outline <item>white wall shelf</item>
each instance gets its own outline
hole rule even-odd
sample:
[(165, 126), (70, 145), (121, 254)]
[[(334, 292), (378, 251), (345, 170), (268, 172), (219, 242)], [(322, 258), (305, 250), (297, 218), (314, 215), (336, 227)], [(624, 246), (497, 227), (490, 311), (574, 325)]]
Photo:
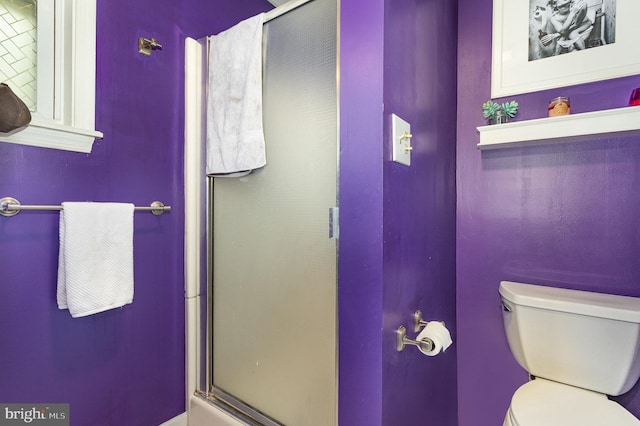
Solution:
[(626, 135), (635, 133), (640, 134), (640, 107), (625, 107), (616, 109), (598, 111), (555, 117), (513, 122), (502, 124), (477, 127), (480, 136), (479, 149), (490, 149), (551, 143), (558, 143)]

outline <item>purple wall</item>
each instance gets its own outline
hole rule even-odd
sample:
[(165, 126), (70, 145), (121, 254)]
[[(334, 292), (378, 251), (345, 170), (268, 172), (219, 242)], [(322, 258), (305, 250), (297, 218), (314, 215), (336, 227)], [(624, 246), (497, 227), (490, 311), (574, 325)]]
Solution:
[[(384, 215), (383, 358), (383, 425), (418, 425), (431, 424), (444, 426), (457, 425), (456, 383), (456, 354), (457, 342), (444, 353), (434, 357), (423, 356), (414, 346), (397, 353), (395, 329), (404, 324), (409, 336), (413, 338), (412, 315), (419, 308), (427, 320), (444, 320), (456, 342), (455, 328), (455, 210), (456, 48), (457, 3), (449, 1), (387, 0), (385, 11), (384, 104)], [(390, 116), (393, 112), (411, 124), (411, 167), (391, 162)]]
[(383, 163), (382, 155), (383, 53), (383, 38), (384, 0), (341, 0), (340, 5), (340, 155), (339, 190), (340, 198), (339, 281), (338, 307), (339, 313), (339, 402), (339, 425), (381, 425), (382, 405), (382, 293), (382, 225), (383, 208), (382, 201)]
[[(429, 319), (443, 319), (455, 331), (454, 237), (455, 233), (455, 71), (456, 5), (452, 2), (341, 0), (340, 115), (340, 197), (341, 225), (339, 271), (339, 381), (339, 423), (347, 425), (423, 425), (428, 410), (429, 421), (439, 425), (456, 425), (456, 346), (438, 357), (426, 358), (411, 347), (399, 354), (395, 349), (395, 331), (401, 324), (408, 325), (415, 309), (421, 309)], [(388, 121), (391, 112), (411, 121), (415, 146), (410, 169), (391, 162)]]
[[(475, 147), (479, 140), (475, 126), (484, 125), (480, 105), (490, 97), (492, 0), (459, 0), (457, 190), (457, 305), (459, 426), (493, 426), (502, 422), (513, 392), (528, 379), (526, 372), (516, 364), (506, 344), (499, 305), (498, 286), (501, 279), (635, 296), (640, 296), (640, 263), (637, 259), (640, 248), (640, 230), (638, 226), (640, 167), (640, 138), (631, 136), (481, 152)], [(545, 117), (548, 100), (558, 95), (571, 96), (572, 113), (626, 106), (631, 88), (640, 86), (640, 76), (620, 79), (509, 97), (520, 101), (519, 119)], [(640, 417), (639, 385), (617, 400)]]
[[(54, 212), (23, 212), (12, 218), (0, 218), (0, 267), (4, 292), (0, 302), (0, 402), (33, 402), (70, 403), (71, 425), (157, 425), (185, 411), (183, 241), (183, 61), (185, 36), (199, 37), (219, 31), (270, 6), (263, 0), (244, 1), (241, 5), (207, 1), (188, 2), (98, 0), (97, 47), (97, 128), (106, 136), (95, 144), (91, 155), (0, 143), (0, 196), (14, 196), (25, 204), (55, 204), (72, 200), (119, 201), (145, 205), (156, 199), (173, 206), (172, 212), (158, 217), (145, 213), (136, 213), (134, 222), (135, 296), (131, 306), (73, 320), (67, 311), (58, 311), (55, 300), (58, 245), (58, 214)], [(155, 37), (164, 47), (148, 58), (137, 54), (137, 37)]]

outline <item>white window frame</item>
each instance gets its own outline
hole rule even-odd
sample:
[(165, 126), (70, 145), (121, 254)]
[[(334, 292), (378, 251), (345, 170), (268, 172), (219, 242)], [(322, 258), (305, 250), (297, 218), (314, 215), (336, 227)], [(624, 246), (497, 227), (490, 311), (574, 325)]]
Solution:
[(0, 142), (13, 143), (87, 153), (91, 151), (94, 140), (104, 137), (102, 133), (95, 130), (95, 86), (96, 64), (96, 0), (40, 0), (38, 4), (37, 89), (37, 111), (32, 112), (32, 119), (27, 128), (8, 134), (0, 134)]

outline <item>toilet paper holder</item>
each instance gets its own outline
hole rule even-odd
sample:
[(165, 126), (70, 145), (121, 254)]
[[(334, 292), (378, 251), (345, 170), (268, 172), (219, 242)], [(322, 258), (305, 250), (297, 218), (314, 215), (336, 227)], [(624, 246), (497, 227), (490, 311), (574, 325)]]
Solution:
[(397, 342), (396, 348), (398, 352), (403, 351), (406, 345), (413, 345), (419, 347), (423, 351), (431, 351), (434, 346), (434, 342), (430, 339), (426, 337), (419, 340), (414, 340), (407, 337), (406, 332), (406, 328), (403, 326), (401, 326), (396, 330)]
[[(430, 322), (425, 320), (424, 321), (422, 314), (420, 310), (416, 310), (416, 311), (413, 316), (414, 322), (414, 332), (418, 332)], [(438, 321), (444, 325), (446, 325), (444, 321)]]
[[(419, 340), (415, 340), (408, 337), (406, 327), (400, 326), (396, 331), (396, 348), (398, 352), (403, 351), (406, 345), (411, 345), (419, 347), (423, 351), (429, 352), (434, 348), (435, 344), (430, 338), (426, 337)], [(416, 310), (413, 317), (414, 332), (420, 332), (421, 329), (429, 324), (429, 321), (424, 320), (420, 310)], [(444, 325), (446, 324), (442, 321), (439, 321)]]

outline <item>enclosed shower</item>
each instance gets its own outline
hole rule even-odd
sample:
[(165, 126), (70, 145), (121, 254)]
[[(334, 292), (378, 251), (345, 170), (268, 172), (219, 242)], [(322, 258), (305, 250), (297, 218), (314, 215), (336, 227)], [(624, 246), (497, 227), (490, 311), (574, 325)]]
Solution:
[(186, 116), (185, 147), (187, 295), (189, 364), (187, 392), (195, 389), (201, 398), (245, 421), (268, 425), (324, 426), (337, 424), (337, 245), (338, 231), (337, 178), (338, 163), (337, 0), (293, 1), (266, 14), (263, 35), (263, 117), (267, 162), (266, 166), (240, 178), (205, 177), (203, 167), (205, 123), (204, 110), (206, 91), (207, 39), (186, 41)]

